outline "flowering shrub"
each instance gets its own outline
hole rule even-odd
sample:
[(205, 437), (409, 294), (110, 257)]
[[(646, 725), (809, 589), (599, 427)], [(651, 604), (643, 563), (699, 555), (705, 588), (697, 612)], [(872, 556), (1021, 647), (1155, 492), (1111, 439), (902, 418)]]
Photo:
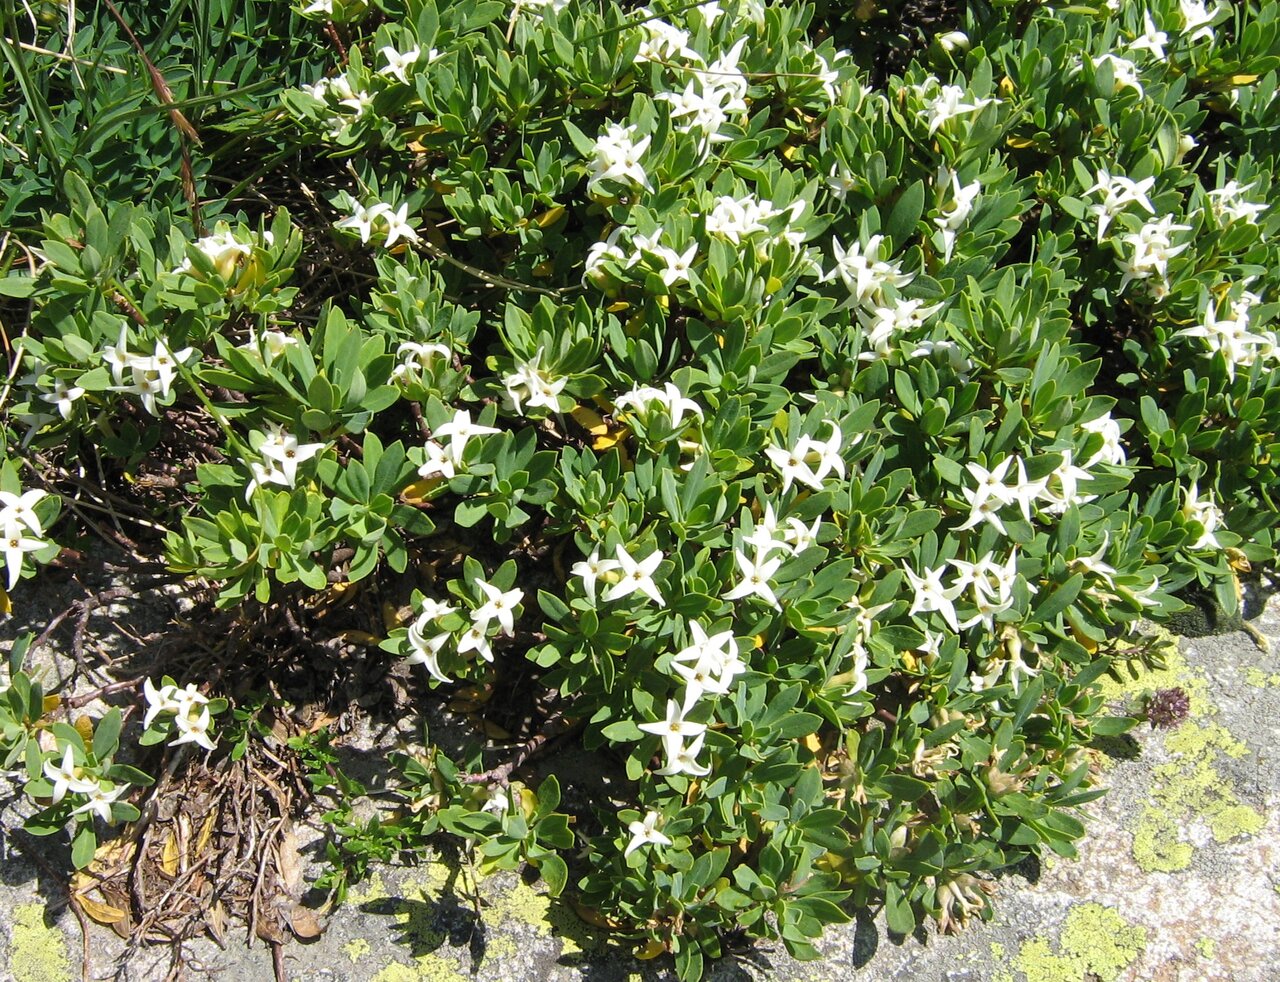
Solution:
[[(1239, 572), (1271, 559), (1280, 476), (1275, 170), (1280, 13), (1265, 3), (974, 3), (880, 85), (886, 18), (750, 0), (638, 8), (607, 2), (320, 1), (296, 8), (319, 38), (271, 106), (272, 138), (315, 165), (296, 208), (207, 201), (204, 218), (101, 197), (70, 167), (62, 178), (65, 210), (17, 231), (39, 261), (2, 284), (32, 309), (10, 373), (2, 506), (8, 591), (53, 557), (59, 476), (88, 448), (116, 475), (163, 460), (181, 467), (180, 494), (152, 503), (166, 564), (250, 619), (290, 610), (316, 641), (324, 608), (363, 587), (387, 603), (383, 623), (327, 635), (370, 659), (393, 656), (421, 669), (422, 698), (509, 687), (537, 722), (525, 750), (457, 756), (434, 744), (397, 759), (408, 809), (371, 827), (335, 827), (335, 885), (377, 853), (443, 829), (471, 841), (487, 868), (533, 864), (545, 880), (694, 979), (732, 931), (781, 940), (799, 958), (854, 906), (883, 905), (891, 930), (910, 933), (923, 913), (949, 927), (990, 909), (988, 873), (1046, 849), (1070, 857), (1097, 788), (1088, 747), (1132, 723), (1104, 716), (1093, 686), (1141, 618), (1164, 618), (1195, 585), (1235, 610)], [(44, 823), (129, 819), (110, 759), (119, 725), (105, 716), (87, 745), (54, 723), (55, 748), (22, 752)], [(560, 781), (548, 776), (535, 791), (512, 779), (528, 758), (568, 736), (619, 769), (598, 809), (561, 813)], [(147, 743), (169, 738), (218, 754), (209, 718), (226, 702), (169, 681), (145, 686)], [(14, 675), (6, 742), (44, 726), (37, 691)]]

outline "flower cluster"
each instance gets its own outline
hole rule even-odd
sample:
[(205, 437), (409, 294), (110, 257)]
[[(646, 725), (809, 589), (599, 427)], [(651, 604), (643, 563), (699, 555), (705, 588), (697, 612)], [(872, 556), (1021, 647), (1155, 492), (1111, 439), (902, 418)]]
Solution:
[(143, 721), (143, 729), (150, 729), (159, 718), (172, 716), (170, 721), (178, 736), (170, 742), (170, 746), (192, 743), (210, 751), (216, 748), (212, 732), (212, 715), (211, 700), (199, 691), (196, 683), (189, 683), (184, 687), (178, 687), (176, 683), (165, 681), (158, 689), (148, 677), (144, 682), (143, 690), (147, 706)]
[(432, 437), (425, 445), (426, 461), (418, 470), (419, 476), (427, 479), (443, 477), (447, 479), (452, 478), (465, 466), (465, 455), (471, 440), (476, 437), (501, 432), (497, 428), (473, 423), (469, 410), (457, 410), (451, 420), (434, 429)]
[(433, 678), (445, 684), (455, 680), (443, 672), (439, 658), (449, 645), (458, 656), (472, 653), (486, 663), (494, 662), (492, 639), (499, 634), (511, 637), (515, 632), (515, 621), (524, 593), (520, 588), (506, 589), (479, 578), (472, 583), (480, 602), (468, 610), (467, 620), (461, 620), (459, 607), (439, 600), (423, 597), (418, 613), (407, 631), (408, 663), (424, 665)]
[(52, 544), (45, 536), (45, 531), (35, 507), (49, 496), (42, 489), (31, 489), (24, 492), (15, 492), (0, 490), (0, 546), (3, 550), (7, 580), (6, 590), (12, 591), (19, 580), (27, 554), (47, 551)]
[(384, 237), (384, 248), (389, 249), (398, 241), (419, 242), (420, 238), (408, 220), (408, 204), (402, 203), (398, 209), (387, 203), (379, 201), (368, 206), (352, 201), (351, 214), (335, 223), (337, 228), (354, 230), (362, 243), (368, 244), (375, 233)]
[(150, 355), (130, 350), (130, 333), (127, 324), (120, 324), (117, 343), (102, 347), (102, 360), (110, 370), (115, 391), (137, 396), (144, 409), (153, 416), (160, 414), (159, 406), (172, 403), (173, 385), (181, 366), (192, 360), (196, 353), (191, 346), (172, 353), (164, 340), (154, 340)]
[(261, 457), (260, 461), (249, 461), (252, 478), (245, 486), (245, 499), (249, 501), (256, 489), (272, 484), (289, 488), (296, 485), (298, 466), (325, 451), (326, 443), (299, 443), (297, 437), (277, 424), (271, 424), (267, 435), (255, 434), (256, 449)]
[(101, 780), (76, 763), (76, 751), (70, 743), (66, 745), (61, 762), (55, 763), (53, 759), (46, 760), (43, 766), (43, 774), (53, 787), (51, 798), (52, 804), (57, 805), (69, 794), (84, 795), (84, 800), (71, 811), (71, 815), (94, 814), (106, 822), (112, 819), (112, 806), (128, 789), (128, 785)]
[[(553, 893), (570, 885), (565, 853), (580, 851), (582, 903), (672, 954), (687, 981), (738, 927), (805, 955), (846, 899), (882, 904), (892, 930), (910, 933), (924, 911), (949, 924), (988, 908), (974, 876), (1043, 849), (1069, 854), (1093, 783), (1080, 748), (1125, 724), (1109, 721), (1092, 681), (1142, 619), (1169, 616), (1193, 582), (1230, 607), (1238, 570), (1273, 558), (1278, 537), (1280, 389), (1280, 218), (1275, 209), (1275, 14), (1250, 0), (1231, 15), (1210, 0), (966, 6), (963, 25), (901, 50), (845, 9), (747, 0), (661, 7), (537, 0), (472, 5), (300, 0), (305, 16), (332, 22), (286, 76), (314, 81), (205, 136), (263, 132), (302, 162), (306, 208), (253, 230), (216, 221), (244, 204), (215, 194), (243, 180), (218, 171), (240, 146), (219, 141), (196, 176), (212, 231), (191, 231), (184, 201), (129, 227), (130, 209), (63, 175), (71, 212), (14, 233), (32, 244), (36, 273), (5, 276), (0, 293), (31, 304), (11, 420), (28, 423), (26, 460), (0, 466), (0, 522), (9, 587), (47, 558), (56, 502), (19, 484), (94, 492), (77, 462), (96, 456), (111, 487), (165, 465), (164, 524), (164, 562), (230, 607), (344, 644), (372, 644), (424, 668), (405, 684), (500, 693), (546, 753), (564, 738), (617, 764), (609, 802), (569, 823), (553, 781), (537, 791), (502, 779), (524, 764), (493, 743), (456, 762), (431, 745), (404, 765), (407, 807), (349, 828), (335, 856), (365, 858), (371, 828), (415, 842), (426, 827), (468, 837), (488, 867), (535, 866)], [(146, 683), (148, 737), (211, 746), (217, 696)], [(111, 724), (54, 761), (27, 755), (32, 785), (61, 799), (123, 784), (87, 743), (110, 744)], [(338, 279), (313, 274), (349, 245), (357, 265)], [(371, 621), (353, 595), (386, 603)], [(122, 800), (81, 816), (126, 814)]]

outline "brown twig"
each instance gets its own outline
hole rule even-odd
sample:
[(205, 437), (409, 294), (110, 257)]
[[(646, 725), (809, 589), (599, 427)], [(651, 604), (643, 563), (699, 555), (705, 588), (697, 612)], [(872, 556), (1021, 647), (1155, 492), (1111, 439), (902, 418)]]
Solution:
[(201, 208), (196, 189), (188, 146), (188, 141), (201, 145), (201, 139), (196, 129), (177, 107), (171, 90), (162, 74), (151, 61), (141, 43), (111, 0), (104, 0), (105, 6), (123, 30), (138, 54), (148, 72), (154, 92), (161, 103), (167, 107), (170, 118), (179, 135), (179, 143), (182, 159), (181, 173), (183, 190), (192, 214), (193, 223), (198, 234), (202, 235), (205, 231), (201, 216)]
[(141, 327), (146, 328), (148, 324), (146, 317), (132, 302), (119, 291), (113, 291), (110, 296), (113, 302), (136, 324)]
[(63, 704), (70, 708), (79, 708), (107, 695), (138, 688), (142, 685), (144, 678), (137, 678), (108, 684), (90, 692), (63, 700)]
[(581, 720), (567, 721), (562, 714), (557, 713), (547, 721), (543, 728), (522, 746), (518, 750), (511, 760), (494, 768), (479, 773), (460, 776), (460, 780), (466, 784), (493, 783), (503, 786), (509, 783), (511, 774), (536, 754), (545, 750), (553, 743), (568, 737), (582, 727), (586, 721)]
[(331, 21), (325, 23), (325, 31), (326, 35), (334, 45), (340, 57), (341, 63), (344, 67), (348, 64), (349, 54), (348, 50), (341, 37), (334, 23)]

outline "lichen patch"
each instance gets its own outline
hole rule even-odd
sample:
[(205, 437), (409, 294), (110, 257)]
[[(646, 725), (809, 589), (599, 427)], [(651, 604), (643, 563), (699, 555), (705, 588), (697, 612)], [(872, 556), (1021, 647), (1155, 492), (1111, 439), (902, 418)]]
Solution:
[(44, 924), (44, 907), (40, 903), (21, 904), (13, 909), (13, 926), (9, 946), (9, 972), (15, 982), (70, 982), (72, 974), (64, 937), (56, 928)]
[(1093, 977), (1102, 982), (1114, 982), (1141, 955), (1147, 944), (1145, 927), (1126, 922), (1115, 909), (1095, 903), (1087, 903), (1072, 908), (1067, 916), (1056, 947), (1046, 937), (1035, 938), (1022, 945), (1015, 961), (1015, 967), (1025, 975), (1027, 982), (1082, 982)]

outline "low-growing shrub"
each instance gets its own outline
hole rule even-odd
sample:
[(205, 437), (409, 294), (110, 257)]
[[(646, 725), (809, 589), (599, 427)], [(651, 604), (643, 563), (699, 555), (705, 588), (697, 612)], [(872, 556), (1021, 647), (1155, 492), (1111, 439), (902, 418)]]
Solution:
[[(340, 891), (368, 865), (445, 831), (472, 843), (484, 869), (535, 866), (548, 886), (694, 979), (734, 932), (781, 940), (795, 957), (815, 958), (822, 927), (882, 904), (890, 930), (908, 933), (928, 914), (946, 928), (989, 910), (990, 873), (1045, 850), (1071, 857), (1098, 787), (1089, 746), (1133, 723), (1107, 716), (1093, 686), (1142, 619), (1170, 615), (1183, 588), (1211, 590), (1225, 610), (1237, 608), (1240, 572), (1272, 559), (1280, 453), (1274, 190), (1280, 21), (1274, 4), (1007, 2), (895, 6), (738, 2), (639, 7), (607, 1), (317, 0), (292, 10), (255, 3), (263, 47), (230, 28), (245, 94), (221, 101), (194, 85), (132, 111), (152, 122), (189, 111), (205, 142), (171, 131), (196, 168), (150, 199), (66, 149), (40, 195), (35, 215), (16, 209), (0, 289), (24, 327), (13, 333), (0, 476), (7, 604), (69, 542), (97, 490), (163, 534), (163, 562), (245, 625), (286, 619), (308, 643), (417, 666), (418, 699), (476, 703), (499, 693), (532, 723), (518, 750), (425, 746), (394, 758), (402, 807), (359, 820), (360, 785), (339, 772), (326, 735), (294, 737), (316, 789), (334, 799), (328, 885)], [(39, 832), (77, 821), (76, 863), (92, 858), (94, 823), (135, 819), (145, 768), (112, 763), (122, 720), (114, 709), (85, 734), (60, 721), (16, 658), (2, 723), (7, 766), (25, 768)], [(237, 671), (260, 687), (272, 659), (221, 676), (147, 682), (143, 744), (167, 740), (234, 754), (257, 735)], [(522, 767), (567, 739), (616, 774), (594, 809), (560, 811), (562, 774), (525, 787)], [(54, 74), (91, 100), (97, 53), (121, 58), (131, 50), (76, 34), (75, 60)], [(23, 140), (51, 108), (18, 74)], [(274, 58), (295, 86), (264, 93), (249, 70)], [(179, 48), (159, 68), (173, 72), (196, 56)], [(212, 716), (237, 705), (223, 742)], [(4, 43), (15, 72), (27, 49)]]

